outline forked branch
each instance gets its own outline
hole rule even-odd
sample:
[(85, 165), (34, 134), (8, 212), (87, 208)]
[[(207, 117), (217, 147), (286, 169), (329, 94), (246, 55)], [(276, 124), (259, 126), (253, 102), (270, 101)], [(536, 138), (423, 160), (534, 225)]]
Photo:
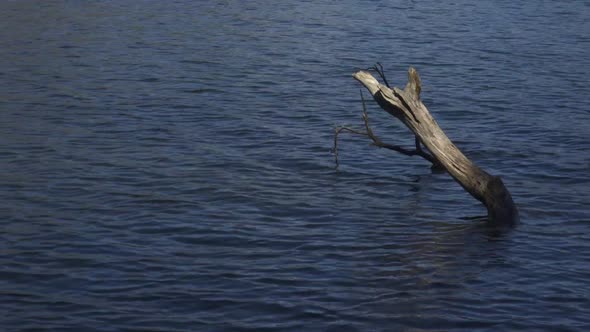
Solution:
[(334, 142), (332, 152), (335, 156), (336, 169), (339, 165), (338, 152), (338, 137), (341, 132), (348, 132), (357, 135), (369, 137), (372, 141), (372, 145), (401, 153), (408, 156), (413, 156), (417, 155), (432, 163), (432, 168), (436, 169), (440, 168), (440, 165), (434, 157), (421, 148), (418, 137), (416, 137), (416, 148), (413, 150), (404, 148), (400, 146), (385, 143), (376, 136), (369, 124), (368, 114), (366, 108), (366, 103), (362, 92), (361, 90), (362, 109), (362, 117), (366, 131), (363, 131), (342, 126), (335, 129)]

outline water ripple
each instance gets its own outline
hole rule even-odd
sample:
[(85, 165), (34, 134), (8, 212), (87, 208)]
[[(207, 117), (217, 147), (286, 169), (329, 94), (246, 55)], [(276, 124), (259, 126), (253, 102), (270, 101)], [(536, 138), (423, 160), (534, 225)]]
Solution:
[[(224, 3), (213, 1), (148, 2), (138, 6), (129, 2), (42, 3), (14, 2), (0, 3), (0, 101), (0, 162), (4, 168), (0, 178), (0, 310), (2, 331), (347, 331), (386, 330), (419, 331), (460, 330), (584, 331), (590, 329), (589, 244), (589, 105), (588, 6), (582, 2), (517, 2), (509, 3), (411, 1), (266, 3), (259, 1)], [(390, 83), (403, 84), (409, 64), (422, 73), (424, 102), (458, 147), (484, 169), (503, 177), (520, 209), (522, 223), (509, 232), (485, 225), (485, 209), (446, 174), (431, 173), (426, 162), (372, 147), (364, 137), (341, 136), (338, 170), (330, 153), (335, 125), (362, 126), (359, 90), (350, 73), (379, 61), (385, 65)], [(384, 141), (411, 147), (414, 141), (405, 128), (372, 103), (367, 104), (372, 124)]]

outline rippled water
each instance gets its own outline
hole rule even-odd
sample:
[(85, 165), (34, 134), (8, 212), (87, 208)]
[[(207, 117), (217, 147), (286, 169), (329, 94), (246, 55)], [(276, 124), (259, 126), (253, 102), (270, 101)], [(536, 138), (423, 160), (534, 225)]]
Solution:
[[(258, 1), (5, 1), (0, 3), (0, 314), (2, 331), (211, 331), (232, 330), (352, 331), (545, 330), (582, 331), (590, 329), (590, 129), (590, 26), (588, 1), (351, 1), (280, 2)], [(432, 174), (424, 161), (373, 148), (363, 138), (344, 136), (340, 144), (340, 168), (336, 171), (330, 150), (335, 125), (361, 126), (359, 86), (350, 76), (356, 69), (382, 62), (391, 82), (403, 87), (410, 64), (422, 74), (424, 101), (449, 136), (471, 158), (491, 173), (501, 175), (519, 206), (522, 222), (512, 231), (497, 233), (476, 217), (486, 211), (446, 174)], [(374, 128), (384, 141), (411, 146), (413, 140), (404, 127), (371, 103), (369, 111)]]

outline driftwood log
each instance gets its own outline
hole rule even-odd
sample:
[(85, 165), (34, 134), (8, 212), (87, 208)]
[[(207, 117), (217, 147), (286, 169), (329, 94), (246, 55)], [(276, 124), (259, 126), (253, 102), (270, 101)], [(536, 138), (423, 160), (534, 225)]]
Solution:
[[(370, 137), (375, 145), (391, 149), (409, 155), (419, 155), (433, 163), (433, 168), (441, 168), (445, 170), (470, 194), (482, 203), (487, 209), (489, 223), (497, 225), (508, 225), (515, 224), (518, 220), (518, 211), (508, 190), (499, 176), (492, 176), (477, 166), (462, 153), (451, 141), (439, 126), (420, 99), (421, 85), (421, 80), (416, 70), (410, 66), (408, 73), (408, 82), (403, 90), (396, 87), (390, 88), (381, 69), (373, 67), (384, 81), (385, 85), (380, 83), (372, 74), (366, 71), (358, 71), (352, 76), (357, 80), (369, 91), (375, 100), (385, 111), (398, 119), (416, 135), (416, 151), (405, 150), (399, 147), (386, 144), (377, 139), (369, 127), (366, 111), (362, 112), (366, 128), (366, 133), (358, 133)], [(423, 151), (420, 143), (422, 143), (430, 153)]]

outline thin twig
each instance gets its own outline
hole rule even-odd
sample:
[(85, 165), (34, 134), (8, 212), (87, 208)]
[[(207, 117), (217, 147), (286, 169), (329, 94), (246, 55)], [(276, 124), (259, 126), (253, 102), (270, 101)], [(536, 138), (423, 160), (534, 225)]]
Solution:
[(336, 170), (339, 166), (338, 151), (338, 135), (343, 131), (345, 131), (353, 134), (365, 136), (368, 136), (367, 133), (346, 127), (336, 127), (335, 132), (334, 139), (334, 143), (333, 147), (331, 151), (334, 154), (335, 158)]
[(388, 88), (391, 88), (385, 76), (383, 67), (381, 63), (377, 61), (376, 65), (375, 65), (367, 69), (370, 70), (374, 70), (381, 78), (385, 84)]

